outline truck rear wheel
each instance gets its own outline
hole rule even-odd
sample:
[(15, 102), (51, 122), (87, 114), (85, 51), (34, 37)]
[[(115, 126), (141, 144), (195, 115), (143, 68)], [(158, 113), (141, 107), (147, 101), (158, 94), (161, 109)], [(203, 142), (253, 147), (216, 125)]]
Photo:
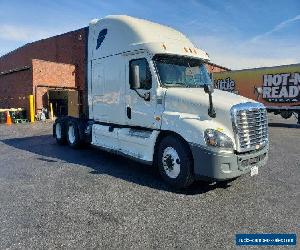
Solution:
[(65, 124), (62, 120), (58, 118), (55, 122), (54, 127), (54, 136), (58, 144), (62, 145), (66, 144), (67, 140), (66, 139), (66, 131)]
[(81, 143), (79, 131), (78, 125), (76, 121), (72, 120), (70, 121), (69, 121), (67, 129), (67, 139), (69, 146), (73, 147), (71, 148), (76, 148), (80, 147)]
[(173, 136), (168, 136), (163, 138), (158, 147), (157, 160), (159, 171), (161, 175), (165, 182), (174, 187), (179, 188), (183, 188), (187, 187), (192, 184), (194, 180), (193, 165), (193, 160), (188, 146), (185, 142), (180, 139)]

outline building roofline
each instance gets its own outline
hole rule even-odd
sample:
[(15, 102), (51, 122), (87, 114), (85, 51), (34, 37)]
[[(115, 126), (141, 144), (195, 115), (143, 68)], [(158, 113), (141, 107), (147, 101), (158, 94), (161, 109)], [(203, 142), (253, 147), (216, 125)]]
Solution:
[(54, 61), (44, 60), (45, 59), (32, 58), (31, 61), (38, 61), (42, 62), (51, 63), (63, 65), (73, 66), (77, 66), (75, 64), (67, 63), (58, 62)]
[(284, 67), (299, 66), (300, 66), (300, 63), (296, 63), (294, 64), (287, 64), (272, 66), (261, 67), (249, 68), (235, 70), (231, 70), (235, 72), (238, 71), (246, 71), (261, 70), (275, 68)]
[(5, 57), (10, 55), (18, 51), (19, 50), (36, 43), (49, 39), (55, 38), (66, 35), (72, 33), (82, 30), (86, 29), (89, 27), (87, 26), (74, 30), (70, 31), (60, 34), (45, 38), (41, 39), (31, 42), (25, 44), (13, 50), (8, 52), (5, 54), (1, 56), (0, 55), (0, 60)]
[(223, 69), (227, 71), (231, 71), (232, 70), (228, 68), (214, 63), (210, 62), (205, 62), (206, 64), (216, 67)]

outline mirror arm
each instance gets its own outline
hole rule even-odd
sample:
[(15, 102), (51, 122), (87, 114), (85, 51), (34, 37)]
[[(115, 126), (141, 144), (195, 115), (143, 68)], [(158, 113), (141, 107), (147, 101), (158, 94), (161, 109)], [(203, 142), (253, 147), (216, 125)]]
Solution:
[(217, 117), (216, 116), (216, 113), (214, 108), (213, 105), (212, 97), (213, 89), (213, 85), (206, 85), (208, 84), (204, 85), (204, 89), (205, 93), (207, 93), (209, 96), (209, 102), (208, 115), (213, 118)]
[(137, 89), (133, 89), (137, 94), (138, 96), (142, 98), (146, 101), (149, 101), (150, 99), (150, 93), (148, 92), (143, 95), (138, 92)]
[(212, 97), (212, 93), (208, 93), (209, 97), (209, 104), (208, 115), (213, 118), (214, 118), (216, 117), (216, 113), (214, 108), (213, 106)]

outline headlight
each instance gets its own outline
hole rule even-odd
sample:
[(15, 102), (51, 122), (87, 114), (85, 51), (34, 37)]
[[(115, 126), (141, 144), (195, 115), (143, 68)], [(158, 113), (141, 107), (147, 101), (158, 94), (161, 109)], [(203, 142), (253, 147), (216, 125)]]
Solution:
[(210, 146), (216, 147), (229, 149), (233, 149), (233, 144), (232, 140), (228, 136), (221, 132), (217, 130), (211, 129), (206, 129), (204, 133), (205, 140), (207, 145)]

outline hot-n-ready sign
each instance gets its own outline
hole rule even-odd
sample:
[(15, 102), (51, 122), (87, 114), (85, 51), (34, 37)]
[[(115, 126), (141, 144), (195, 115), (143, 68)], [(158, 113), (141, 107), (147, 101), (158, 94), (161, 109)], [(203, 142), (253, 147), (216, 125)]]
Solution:
[(262, 98), (269, 102), (284, 102), (282, 103), (288, 102), (288, 103), (292, 102), (296, 102), (300, 101), (300, 73), (282, 73), (280, 74), (267, 74), (263, 75)]
[(292, 65), (288, 65), (240, 70), (236, 70), (218, 73), (214, 73), (214, 86), (218, 89), (235, 93), (263, 103), (267, 106), (300, 106), (300, 64), (294, 64)]

